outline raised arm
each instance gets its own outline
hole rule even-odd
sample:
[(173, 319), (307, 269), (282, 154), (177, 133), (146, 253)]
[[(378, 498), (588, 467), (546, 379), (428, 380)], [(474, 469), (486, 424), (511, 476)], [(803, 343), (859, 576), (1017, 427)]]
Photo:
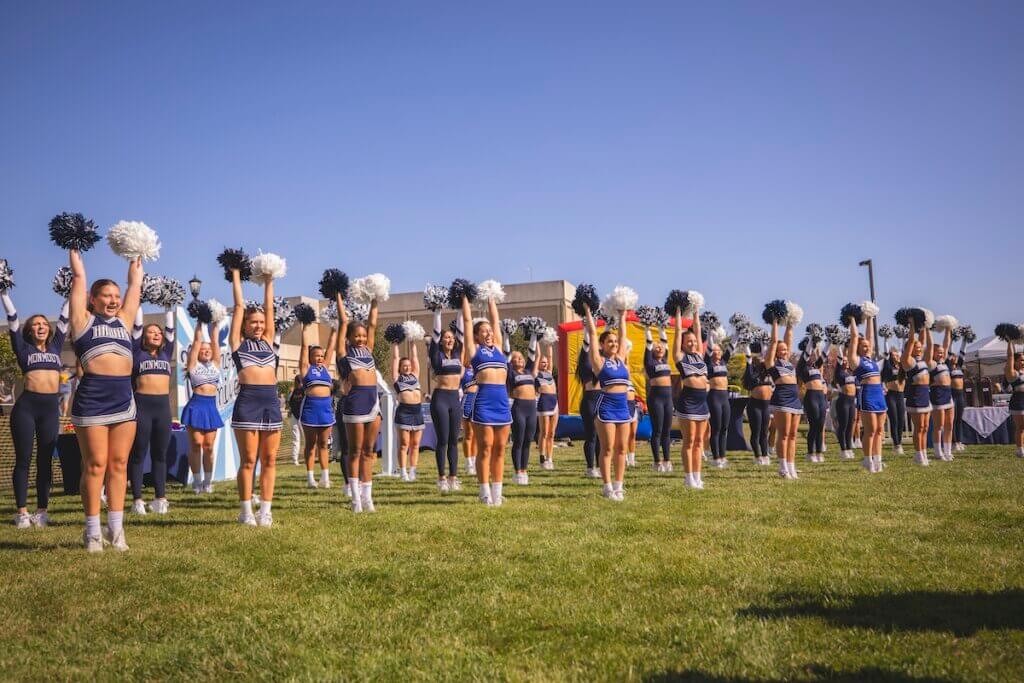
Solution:
[(933, 368), (935, 364), (933, 356), (934, 341), (932, 331), (927, 329), (923, 330), (925, 339), (924, 342), (924, 357), (929, 368)]
[(8, 331), (11, 333), (12, 337), (20, 331), (20, 323), (14, 303), (10, 296), (8, 291), (4, 290), (0, 295), (0, 301), (5, 309), (8, 323)]
[(219, 325), (216, 323), (211, 323), (208, 329), (208, 334), (210, 338), (209, 342), (211, 346), (211, 362), (219, 367), (221, 366), (222, 355), (219, 340)]
[(538, 351), (538, 338), (536, 334), (531, 334), (531, 335), (528, 347), (527, 362), (527, 369), (535, 378), (539, 372)]
[(144, 273), (141, 257), (130, 261), (128, 270), (127, 287), (118, 316), (126, 327), (135, 321), (136, 314), (141, 306), (141, 286)]
[(418, 354), (418, 347), (415, 343), (411, 343), (411, 356), (412, 372), (415, 376), (419, 377), (420, 370), (420, 366)]
[(773, 321), (771, 329), (771, 335), (767, 353), (765, 359), (765, 365), (768, 367), (772, 367), (775, 365), (778, 340), (779, 325), (778, 321)]
[(310, 367), (309, 358), (309, 349), (312, 342), (312, 325), (301, 324), (301, 346), (299, 352), (299, 372), (302, 377), (305, 377)]
[(143, 312), (140, 305), (136, 313), (131, 333), (132, 338), (137, 342), (141, 341), (143, 330), (143, 325), (144, 319)]
[[(868, 316), (865, 323), (865, 337), (869, 340), (875, 340), (876, 321), (874, 316)], [(875, 349), (875, 356), (877, 356), (877, 349)]]
[(464, 296), (461, 304), (464, 335), (463, 356), (463, 363), (467, 365), (476, 352), (476, 345), (474, 336), (472, 332), (473, 327), (471, 306)]
[(912, 354), (913, 343), (915, 339), (916, 331), (914, 322), (910, 319), (909, 323), (907, 339), (904, 344), (901, 356), (901, 365), (904, 370), (908, 370), (913, 365)]
[(68, 301), (71, 326), (74, 335), (85, 328), (91, 315), (88, 309), (87, 278), (84, 262), (80, 253), (76, 250), (70, 250), (69, 255), (69, 264), (72, 271), (72, 283)]
[(172, 310), (168, 308), (165, 312), (164, 339), (164, 344), (173, 344), (175, 340), (175, 325), (174, 314)]
[(1016, 377), (1015, 366), (1015, 343), (1011, 341), (1007, 341), (1007, 354), (1004, 375), (1006, 380), (1012, 380)]
[(190, 372), (195, 368), (198, 362), (199, 349), (202, 342), (202, 325), (197, 322), (194, 329), (193, 340), (188, 352), (186, 365), (186, 369)]
[(441, 336), (443, 331), (442, 326), (442, 314), (440, 309), (433, 311), (433, 326), (431, 338), (435, 344), (439, 344)]
[(948, 328), (944, 331), (942, 346), (944, 352), (948, 353), (952, 345), (952, 329)]
[(603, 358), (601, 354), (596, 327), (593, 317), (589, 307), (585, 307), (585, 319), (587, 328), (591, 341), (588, 352), (592, 368), (595, 373), (599, 372), (603, 365)]
[(677, 308), (674, 318), (674, 325), (675, 333), (672, 346), (673, 359), (678, 363), (682, 357), (682, 328), (681, 311)]
[(229, 334), (229, 344), (232, 349), (236, 349), (241, 345), (242, 328), (245, 311), (245, 301), (243, 295), (240, 275), (238, 269), (231, 269), (232, 280), (233, 302), (234, 302), (231, 328)]
[[(701, 343), (702, 337), (702, 331), (699, 313), (699, 308), (695, 307), (692, 313), (692, 325), (691, 329), (696, 338), (698, 345)], [(708, 347), (710, 348), (710, 334), (709, 337), (709, 343)]]
[(847, 347), (846, 355), (848, 367), (852, 369), (859, 366), (860, 360), (857, 351), (859, 339), (859, 331), (855, 320), (851, 317), (848, 327), (850, 335), (850, 341)]
[(400, 352), (399, 345), (395, 343), (391, 343), (391, 356), (392, 360), (391, 365), (391, 372), (392, 382), (397, 382), (400, 375)]
[(328, 342), (324, 348), (325, 360), (325, 365), (332, 368), (337, 358), (336, 348), (337, 328), (334, 326), (330, 326), (331, 333), (330, 331)]
[(628, 310), (621, 310), (618, 323), (619, 345), (618, 356), (620, 360), (627, 364), (628, 361), (629, 350), (628, 333), (628, 324), (627, 320), (628, 314)]
[(339, 323), (339, 327), (335, 339), (335, 351), (336, 357), (343, 357), (346, 353), (347, 333), (349, 321), (348, 313), (344, 305), (343, 297), (337, 292), (335, 302), (337, 307)]
[(275, 326), (274, 298), (274, 282), (272, 278), (267, 278), (264, 287), (264, 298), (265, 328), (264, 339), (270, 343), (274, 343), (276, 335)]
[(792, 350), (794, 348), (793, 344), (794, 332), (792, 324), (788, 323), (785, 330), (784, 339), (788, 349)]
[(494, 344), (496, 347), (503, 348), (504, 336), (501, 327), (501, 322), (496, 301), (493, 299), (488, 300), (488, 312), (494, 338)]
[(374, 348), (376, 338), (375, 334), (378, 318), (378, 312), (379, 306), (376, 298), (371, 301), (369, 311), (367, 323), (368, 346), (371, 350)]

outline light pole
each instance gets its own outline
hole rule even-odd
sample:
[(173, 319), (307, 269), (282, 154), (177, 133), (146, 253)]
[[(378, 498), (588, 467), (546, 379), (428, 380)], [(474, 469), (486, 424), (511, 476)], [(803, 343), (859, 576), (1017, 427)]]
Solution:
[[(872, 259), (867, 259), (859, 262), (859, 266), (866, 266), (868, 270), (870, 298), (872, 302), (877, 303), (875, 292), (873, 273), (873, 263)], [(874, 331), (873, 342), (874, 355), (878, 358), (879, 350), (877, 326), (877, 320), (876, 323), (873, 327)]]
[(189, 282), (190, 291), (194, 299), (198, 299), (200, 292), (202, 282), (195, 274)]

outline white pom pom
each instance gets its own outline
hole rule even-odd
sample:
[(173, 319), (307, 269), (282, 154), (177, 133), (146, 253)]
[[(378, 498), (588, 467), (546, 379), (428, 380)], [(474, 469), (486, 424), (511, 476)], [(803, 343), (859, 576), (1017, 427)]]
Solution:
[(691, 315), (698, 309), (702, 309), (705, 304), (705, 298), (702, 293), (696, 290), (686, 290), (688, 306), (687, 310), (682, 312), (685, 315)]
[(252, 274), (251, 279), (257, 283), (264, 284), (269, 281), (279, 279), (285, 276), (287, 271), (286, 260), (277, 254), (260, 252), (257, 256), (252, 258)]
[(406, 320), (402, 325), (404, 331), (407, 339), (413, 341), (419, 341), (425, 338), (425, 331), (422, 325), (418, 322), (414, 320)]
[(338, 319), (339, 321), (337, 305), (335, 301), (330, 301), (324, 308), (320, 310), (319, 316), (320, 322), (334, 329), (338, 329)]
[(129, 260), (142, 259), (148, 261), (156, 260), (159, 256), (161, 245), (155, 232), (143, 222), (129, 221), (119, 221), (107, 232), (107, 240), (109, 245), (114, 253)]
[(375, 300), (379, 303), (388, 300), (390, 291), (390, 281), (384, 274), (374, 273), (352, 281), (349, 288), (349, 298), (355, 302), (368, 305)]
[(728, 338), (728, 334), (726, 330), (723, 326), (719, 325), (714, 332), (716, 340), (720, 342)]
[(636, 291), (627, 286), (617, 285), (606, 298), (607, 309), (611, 312), (615, 312), (635, 309), (638, 302), (638, 295)]
[(935, 318), (934, 324), (934, 328), (942, 331), (955, 329), (959, 324), (957, 319), (951, 315), (943, 315)]
[(213, 324), (219, 324), (226, 318), (227, 314), (226, 307), (215, 299), (212, 298), (207, 301), (207, 305), (209, 306), (211, 314), (211, 320)]
[(786, 319), (787, 326), (794, 326), (799, 324), (803, 318), (804, 312), (801, 306), (800, 306), (794, 302), (786, 300), (786, 310), (787, 314)]
[(498, 304), (504, 302), (505, 298), (505, 292), (501, 284), (497, 280), (489, 279), (478, 284), (478, 288), (477, 299), (484, 302), (488, 302), (492, 300)]
[(558, 342), (558, 334), (556, 329), (552, 327), (547, 327), (543, 334), (543, 341), (547, 344), (552, 345)]
[(932, 329), (934, 325), (935, 319), (935, 315), (930, 309), (922, 308), (925, 318), (925, 329)]
[(860, 303), (863, 315), (867, 318), (877, 318), (880, 310), (877, 304), (870, 300), (866, 300)]

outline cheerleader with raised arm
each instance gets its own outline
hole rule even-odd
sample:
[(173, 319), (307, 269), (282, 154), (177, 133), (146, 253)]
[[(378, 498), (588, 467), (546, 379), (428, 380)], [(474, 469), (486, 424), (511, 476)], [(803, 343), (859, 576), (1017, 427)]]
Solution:
[[(598, 434), (596, 418), (597, 403), (601, 395), (600, 384), (591, 362), (591, 347), (596, 344), (596, 339), (591, 337), (589, 328), (584, 323), (582, 344), (578, 355), (575, 373), (583, 391), (578, 408), (583, 430), (583, 447), (586, 469), (585, 476), (589, 478), (602, 478), (598, 464)], [(600, 304), (595, 288), (588, 284), (581, 284), (577, 286), (572, 305), (574, 312), (584, 319), (587, 311), (595, 312)]]
[[(400, 476), (403, 481), (411, 481), (410, 472), (415, 473), (418, 466), (420, 443), (425, 426), (422, 408), (422, 390), (419, 379), (420, 368), (418, 347), (415, 343), (411, 344), (411, 357), (401, 356), (399, 343), (392, 343), (392, 380), (397, 399), (395, 423), (399, 439), (399, 458)], [(438, 488), (443, 493), (452, 489), (444, 476), (444, 462), (438, 453)]]
[(221, 355), (218, 325), (211, 322), (207, 333), (205, 325), (197, 321), (193, 340), (188, 352), (186, 363), (187, 378), (191, 387), (191, 395), (182, 413), (182, 424), (186, 427), (189, 437), (189, 467), (191, 472), (193, 489), (196, 494), (213, 492), (213, 479), (216, 439), (218, 432), (224, 425), (217, 404), (217, 395), (222, 375)]
[[(795, 479), (799, 476), (795, 465), (797, 432), (803, 411), (803, 407), (799, 394), (795, 369), (789, 358), (790, 350), (792, 346), (794, 319), (776, 316), (772, 319), (771, 337), (765, 362), (775, 386), (772, 396), (771, 404), (775, 409), (773, 420), (776, 431), (776, 453), (779, 460), (779, 476), (786, 479)], [(779, 340), (779, 322), (784, 319), (788, 321), (783, 339)]]
[[(671, 306), (672, 294), (665, 308), (674, 312), (675, 328), (673, 355), (681, 382), (681, 391), (676, 403), (674, 414), (679, 423), (679, 427), (682, 438), (682, 458), (686, 473), (686, 488), (703, 489), (702, 466), (705, 431), (709, 428), (710, 414), (708, 403), (708, 390), (709, 386), (707, 365), (701, 347), (701, 324), (698, 307), (703, 303), (703, 298), (695, 298), (695, 292), (684, 292), (675, 306)], [(684, 332), (682, 325), (682, 316), (684, 312), (692, 317), (692, 326)]]
[[(372, 352), (378, 316), (378, 297), (372, 294), (367, 322), (351, 321), (340, 292), (335, 295), (340, 318), (340, 326), (337, 338), (337, 365), (340, 378), (349, 385), (343, 409), (343, 420), (346, 426), (349, 455), (349, 484), (352, 495), (352, 511), (356, 513), (376, 511), (372, 496), (372, 484), (375, 455), (375, 444), (379, 431), (381, 419), (377, 386), (377, 372)], [(378, 293), (386, 289), (384, 276), (379, 276), (381, 288), (373, 287)]]
[[(432, 390), (430, 400), (431, 419), (436, 435), (435, 453), (438, 471), (438, 485), (441, 492), (450, 491), (453, 485), (462, 486), (457, 484), (458, 456), (458, 442), (463, 413), (463, 406), (460, 401), (460, 390), (463, 379), (461, 324), (461, 313), (456, 314), (456, 329), (443, 329), (441, 307), (439, 302), (433, 305), (433, 327), (427, 351), (435, 385)], [(472, 447), (469, 428), (463, 429), (467, 456), (467, 466), (474, 464), (469, 461), (469, 451)], [(437, 296), (442, 301), (447, 301), (447, 295), (443, 292)], [(447, 463), (447, 478), (444, 470)]]
[(174, 351), (174, 315), (170, 309), (166, 310), (163, 328), (157, 324), (144, 325), (141, 305), (137, 311), (133, 334), (133, 372), (134, 398), (137, 410), (135, 438), (129, 460), (129, 470), (133, 499), (132, 512), (145, 515), (147, 510), (143, 495), (143, 461), (148, 450), (150, 456), (155, 498), (150, 504), (150, 510), (158, 514), (166, 514), (169, 509), (166, 493), (167, 468), (166, 453), (171, 439), (170, 392), (171, 362)]
[[(464, 329), (469, 330), (463, 348), (464, 363), (471, 365), (477, 390), (470, 417), (478, 458), (477, 475), (480, 488), (479, 499), (488, 506), (499, 506), (503, 504), (504, 454), (512, 422), (512, 416), (506, 384), (508, 375), (508, 359), (502, 350), (503, 338), (496, 293), (486, 297), (489, 319), (473, 322), (470, 296), (463, 293), (451, 299), (461, 303)], [(491, 290), (501, 287), (489, 281), (480, 286), (492, 284)]]
[(716, 338), (715, 329), (707, 327), (708, 345), (705, 360), (708, 373), (708, 402), (710, 414), (709, 432), (712, 457), (716, 467), (723, 468), (728, 466), (727, 452), (728, 432), (731, 420), (731, 407), (729, 399), (729, 388), (728, 364), (731, 355), (729, 351), (724, 351)]
[[(9, 293), (12, 272), (5, 261), (0, 261), (0, 275), (6, 275), (8, 282), (6, 286), (0, 285), (0, 299), (6, 312), (11, 346), (23, 376), (24, 388), (16, 400), (10, 415), (10, 426), (14, 446), (15, 464), (13, 472), (13, 486), (17, 511), (14, 518), (15, 528), (44, 527), (49, 525), (48, 505), (52, 481), (52, 462), (59, 432), (61, 369), (61, 352), (68, 329), (68, 301), (63, 304), (56, 326), (52, 326), (44, 315), (38, 314), (30, 315), (22, 325)], [(34, 444), (36, 448), (36, 513), (29, 515), (28, 507), (29, 474)]]
[(654, 343), (649, 325), (645, 325), (645, 341), (644, 368), (647, 381), (647, 405), (651, 426), (650, 446), (653, 458), (653, 468), (659, 472), (671, 472), (670, 448), (671, 444), (671, 431), (673, 420), (673, 400), (671, 367), (668, 356), (668, 339), (666, 329), (659, 326), (659, 341)]
[(847, 349), (847, 361), (860, 385), (859, 408), (864, 429), (862, 466), (870, 473), (879, 473), (883, 470), (882, 455), (882, 443), (884, 431), (884, 423), (887, 407), (883, 391), (880, 369), (873, 356), (872, 340), (874, 336), (874, 327), (877, 308), (870, 302), (865, 302), (860, 306), (865, 323), (865, 337), (859, 337), (857, 317), (853, 316), (847, 318), (850, 340)]
[[(950, 316), (941, 316), (935, 319), (935, 328), (943, 332), (943, 340), (941, 344), (933, 346), (932, 355), (928, 362), (930, 381), (930, 399), (932, 406), (933, 445), (936, 457), (944, 461), (953, 461), (953, 425), (955, 413), (955, 406), (952, 395), (952, 380), (947, 357), (952, 341), (952, 331), (957, 325), (956, 320)], [(931, 330), (927, 334), (931, 336)]]
[(887, 410), (886, 415), (894, 453), (898, 455), (903, 455), (902, 439), (906, 423), (906, 406), (904, 393), (906, 382), (906, 375), (900, 360), (900, 350), (895, 346), (889, 347), (889, 340), (893, 335), (892, 329), (882, 325), (879, 329), (879, 333), (883, 341), (883, 351), (884, 359), (881, 370), (881, 378), (885, 388), (885, 395)]
[(953, 338), (961, 341), (959, 353), (951, 353), (948, 360), (950, 371), (952, 396), (954, 404), (953, 441), (953, 452), (962, 452), (966, 450), (963, 440), (963, 432), (964, 416), (966, 405), (964, 363), (964, 358), (966, 347), (975, 337), (974, 333), (970, 326), (966, 325), (957, 327), (954, 331)]
[(995, 328), (996, 335), (1007, 343), (1006, 360), (1004, 370), (1004, 377), (1011, 394), (1009, 409), (1014, 425), (1016, 452), (1017, 457), (1024, 457), (1024, 353), (1016, 352), (1015, 345), (1024, 338), (1024, 328), (1007, 323), (1002, 323)]
[(769, 444), (769, 429), (770, 415), (769, 406), (773, 389), (773, 383), (762, 356), (762, 344), (758, 341), (754, 341), (749, 344), (750, 355), (742, 379), (743, 388), (748, 391), (748, 400), (746, 408), (747, 419), (750, 426), (750, 443), (755, 465), (770, 465)]
[(553, 366), (553, 353), (554, 339), (545, 334), (545, 344), (539, 360), (539, 368), (536, 380), (538, 396), (539, 444), (541, 465), (544, 470), (554, 470), (553, 455), (554, 441), (558, 420), (557, 386), (552, 372)]
[(912, 435), (915, 451), (915, 463), (926, 467), (929, 463), (927, 449), (927, 438), (932, 408), (929, 387), (930, 381), (929, 368), (925, 359), (932, 357), (932, 338), (929, 330), (925, 328), (925, 318), (921, 309), (912, 309), (920, 315), (911, 315), (901, 323), (901, 311), (897, 312), (897, 323), (907, 325), (909, 333), (901, 358), (901, 363), (906, 375), (908, 383), (905, 388), (906, 409), (910, 416), (912, 427)]
[(853, 438), (857, 397), (856, 378), (849, 368), (844, 349), (840, 349), (840, 354), (837, 358), (833, 374), (833, 385), (837, 391), (834, 407), (834, 424), (840, 451), (839, 456), (841, 460), (851, 460), (855, 458)]
[(625, 471), (627, 442), (632, 420), (627, 401), (630, 377), (626, 347), (622, 341), (627, 311), (619, 311), (620, 330), (616, 332), (610, 325), (598, 336), (593, 316), (588, 305), (585, 311), (585, 321), (590, 338), (598, 343), (591, 345), (589, 354), (590, 366), (598, 369), (596, 379), (601, 388), (596, 408), (596, 426), (600, 434), (600, 473), (604, 483), (603, 494), (606, 499), (617, 501), (624, 500), (623, 480)]
[(803, 339), (798, 346), (800, 355), (796, 368), (797, 378), (803, 393), (803, 406), (808, 419), (807, 446), (807, 461), (814, 463), (824, 462), (824, 431), (827, 406), (826, 388), (822, 372), (824, 357), (818, 345), (818, 340), (808, 336)]
[(512, 352), (509, 357), (508, 388), (510, 396), (513, 422), (511, 432), (512, 447), (511, 452), (516, 484), (525, 485), (529, 484), (528, 469), (530, 450), (533, 437), (537, 430), (538, 412), (537, 405), (538, 393), (536, 385), (539, 369), (537, 360), (538, 350), (538, 337), (536, 332), (529, 334), (528, 358), (518, 351)]
[[(299, 360), (299, 373), (303, 394), (299, 410), (299, 422), (303, 430), (304, 454), (307, 477), (307, 487), (311, 489), (331, 487), (329, 474), (330, 440), (335, 421), (335, 417), (332, 397), (333, 381), (329, 368), (335, 361), (337, 331), (332, 328), (326, 349), (313, 343), (313, 324), (307, 319), (301, 325), (302, 351)], [(318, 484), (313, 471), (317, 461), (320, 466), (320, 480)]]

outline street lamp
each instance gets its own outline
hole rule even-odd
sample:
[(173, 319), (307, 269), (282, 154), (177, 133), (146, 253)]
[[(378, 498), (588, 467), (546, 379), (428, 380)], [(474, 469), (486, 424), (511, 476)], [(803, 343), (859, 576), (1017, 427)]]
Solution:
[[(859, 262), (858, 266), (866, 266), (868, 270), (870, 298), (872, 302), (877, 303), (876, 299), (873, 272), (873, 263), (872, 259), (867, 259)], [(877, 320), (876, 323), (873, 327), (874, 331), (873, 340), (873, 346), (876, 358), (878, 356), (879, 352), (877, 325)]]
[(198, 279), (198, 278), (195, 274), (188, 284), (189, 284), (190, 291), (194, 299), (198, 299), (200, 292), (202, 281)]

